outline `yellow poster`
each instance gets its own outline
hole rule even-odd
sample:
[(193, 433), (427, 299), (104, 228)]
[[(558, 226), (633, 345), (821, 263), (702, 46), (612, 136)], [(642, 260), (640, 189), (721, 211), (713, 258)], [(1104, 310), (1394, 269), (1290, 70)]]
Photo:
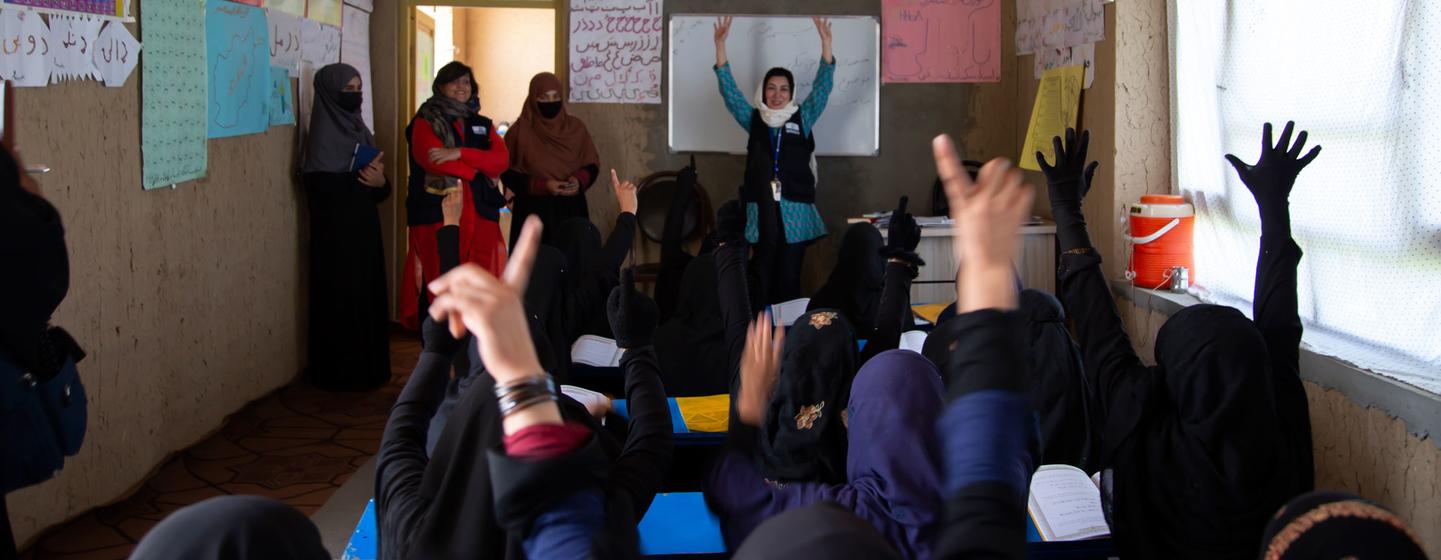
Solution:
[(1047, 70), (1042, 76), (1022, 151), (1019, 160), (1021, 168), (1036, 171), (1041, 171), (1035, 155), (1039, 150), (1051, 164), (1055, 162), (1053, 137), (1064, 136), (1065, 129), (1076, 126), (1076, 119), (1079, 107), (1079, 98), (1083, 83), (1084, 65), (1072, 65)]
[(322, 23), (336, 27), (341, 27), (342, 23), (342, 0), (308, 0), (307, 7), (306, 18)]

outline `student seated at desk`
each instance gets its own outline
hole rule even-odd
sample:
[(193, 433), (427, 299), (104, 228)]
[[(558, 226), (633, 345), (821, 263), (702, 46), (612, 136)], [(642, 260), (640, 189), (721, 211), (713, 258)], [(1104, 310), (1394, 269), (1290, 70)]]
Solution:
[(1301, 157), (1306, 132), (1291, 145), (1292, 124), (1288, 124), (1277, 146), (1272, 144), (1270, 124), (1265, 125), (1262, 158), (1253, 166), (1230, 157), (1260, 208), (1262, 234), (1256, 274), (1253, 322), (1233, 308), (1214, 305), (1193, 305), (1172, 316), (1160, 329), (1155, 344), (1156, 366), (1145, 366), (1136, 354), (1123, 325), (1088, 234), (1081, 203), (1089, 188), (1086, 170), (1088, 133), (1067, 130), (1065, 145), (1056, 137), (1053, 165), (1040, 153), (1038, 159), (1045, 174), (1061, 252), (1058, 274), (1059, 295), (1072, 316), (1096, 400), (1100, 432), (1103, 498), (1110, 501), (1110, 524), (1122, 558), (1253, 558), (1267, 520), (1289, 498), (1310, 489), (1312, 482), (1311, 442), (1306, 400), (1299, 378), (1298, 350), (1302, 329), (1297, 312), (1296, 271), (1302, 253), (1290, 235), (1287, 197), (1300, 171), (1317, 155), (1319, 147)]
[[(581, 404), (556, 393), (543, 361), (545, 339), (526, 316), (521, 296), (538, 249), (540, 221), (529, 220), (502, 281), (473, 265), (462, 265), (430, 285), (436, 296), (430, 312), (458, 336), (468, 330), (475, 335), (474, 362), (485, 368), (452, 414), (431, 457), (424, 453), (425, 427), (441, 396), (455, 342), (435, 320), (428, 322), (427, 346), (390, 416), (377, 461), (376, 504), (379, 548), (384, 558), (556, 557), (528, 540), (535, 515), (578, 488), (594, 488), (597, 493), (586, 498), (601, 506), (605, 533), (620, 538), (634, 533), (635, 522), (643, 516), (668, 466), (671, 452), (670, 419), (649, 341), (655, 327), (655, 305), (642, 295), (617, 289), (607, 305), (620, 341), (628, 349), (623, 359), (631, 417), (624, 443), (609, 436)], [(567, 473), (566, 479), (532, 486), (549, 471), (536, 465), (559, 455)]]
[(920, 228), (911, 214), (907, 212), (908, 197), (903, 196), (892, 214), (887, 239), (883, 240), (875, 227), (868, 223), (859, 223), (849, 226), (842, 240), (835, 267), (827, 282), (810, 300), (808, 310), (831, 308), (839, 309), (856, 329), (859, 337), (868, 341), (863, 360), (898, 346), (901, 333), (912, 324), (910, 308), (910, 285), (926, 262), (915, 252), (920, 240)]

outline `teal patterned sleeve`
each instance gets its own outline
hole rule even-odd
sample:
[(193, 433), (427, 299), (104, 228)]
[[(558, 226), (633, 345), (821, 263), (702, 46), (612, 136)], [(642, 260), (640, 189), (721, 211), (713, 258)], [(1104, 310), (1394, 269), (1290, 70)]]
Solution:
[(742, 129), (749, 130), (752, 107), (738, 87), (734, 79), (729, 63), (722, 66), (714, 68), (718, 80), (719, 90), (728, 110)]
[(819, 64), (810, 94), (802, 104), (800, 109), (804, 133), (809, 135), (814, 124), (819, 118), (826, 107), (833, 85), (833, 79), (835, 67), (835, 61), (828, 63), (823, 58)]

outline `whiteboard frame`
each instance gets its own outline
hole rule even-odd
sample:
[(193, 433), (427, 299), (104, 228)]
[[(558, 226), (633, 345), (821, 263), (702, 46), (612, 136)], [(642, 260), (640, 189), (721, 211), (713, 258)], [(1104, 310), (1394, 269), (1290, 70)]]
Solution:
[[(673, 65), (675, 61), (670, 49), (673, 43), (674, 21), (675, 17), (722, 17), (785, 18), (806, 18), (817, 17), (810, 15), (742, 14), (676, 13), (669, 15), (666, 22), (665, 43), (665, 54), (667, 59), (665, 68), (667, 117), (667, 154), (718, 154), (746, 155), (746, 151), (678, 151), (674, 147), (674, 115), (677, 105), (673, 102), (675, 82)], [(862, 18), (869, 19), (874, 23), (876, 72), (874, 117), (876, 124), (872, 141), (874, 147), (870, 153), (846, 153), (824, 154), (817, 150), (814, 157), (880, 157), (881, 103), (881, 42), (880, 44), (881, 24), (879, 16), (859, 14), (853, 15), (839, 14), (819, 15), (823, 18)]]

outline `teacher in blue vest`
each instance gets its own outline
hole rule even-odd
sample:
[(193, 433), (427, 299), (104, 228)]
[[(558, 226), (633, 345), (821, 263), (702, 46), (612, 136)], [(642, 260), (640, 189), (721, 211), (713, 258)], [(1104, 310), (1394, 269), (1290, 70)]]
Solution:
[(815, 143), (813, 128), (826, 106), (832, 87), (835, 63), (832, 53), (832, 31), (829, 19), (813, 18), (821, 43), (821, 55), (811, 92), (799, 106), (794, 100), (795, 82), (792, 72), (780, 67), (770, 69), (758, 86), (752, 104), (737, 86), (727, 59), (725, 43), (733, 18), (723, 16), (715, 25), (716, 72), (721, 95), (729, 112), (748, 133), (746, 169), (741, 198), (746, 207), (746, 238), (757, 247), (754, 262), (761, 284), (761, 302), (774, 303), (800, 297), (800, 276), (805, 250), (813, 241), (828, 234), (815, 204), (816, 180), (813, 162)]

